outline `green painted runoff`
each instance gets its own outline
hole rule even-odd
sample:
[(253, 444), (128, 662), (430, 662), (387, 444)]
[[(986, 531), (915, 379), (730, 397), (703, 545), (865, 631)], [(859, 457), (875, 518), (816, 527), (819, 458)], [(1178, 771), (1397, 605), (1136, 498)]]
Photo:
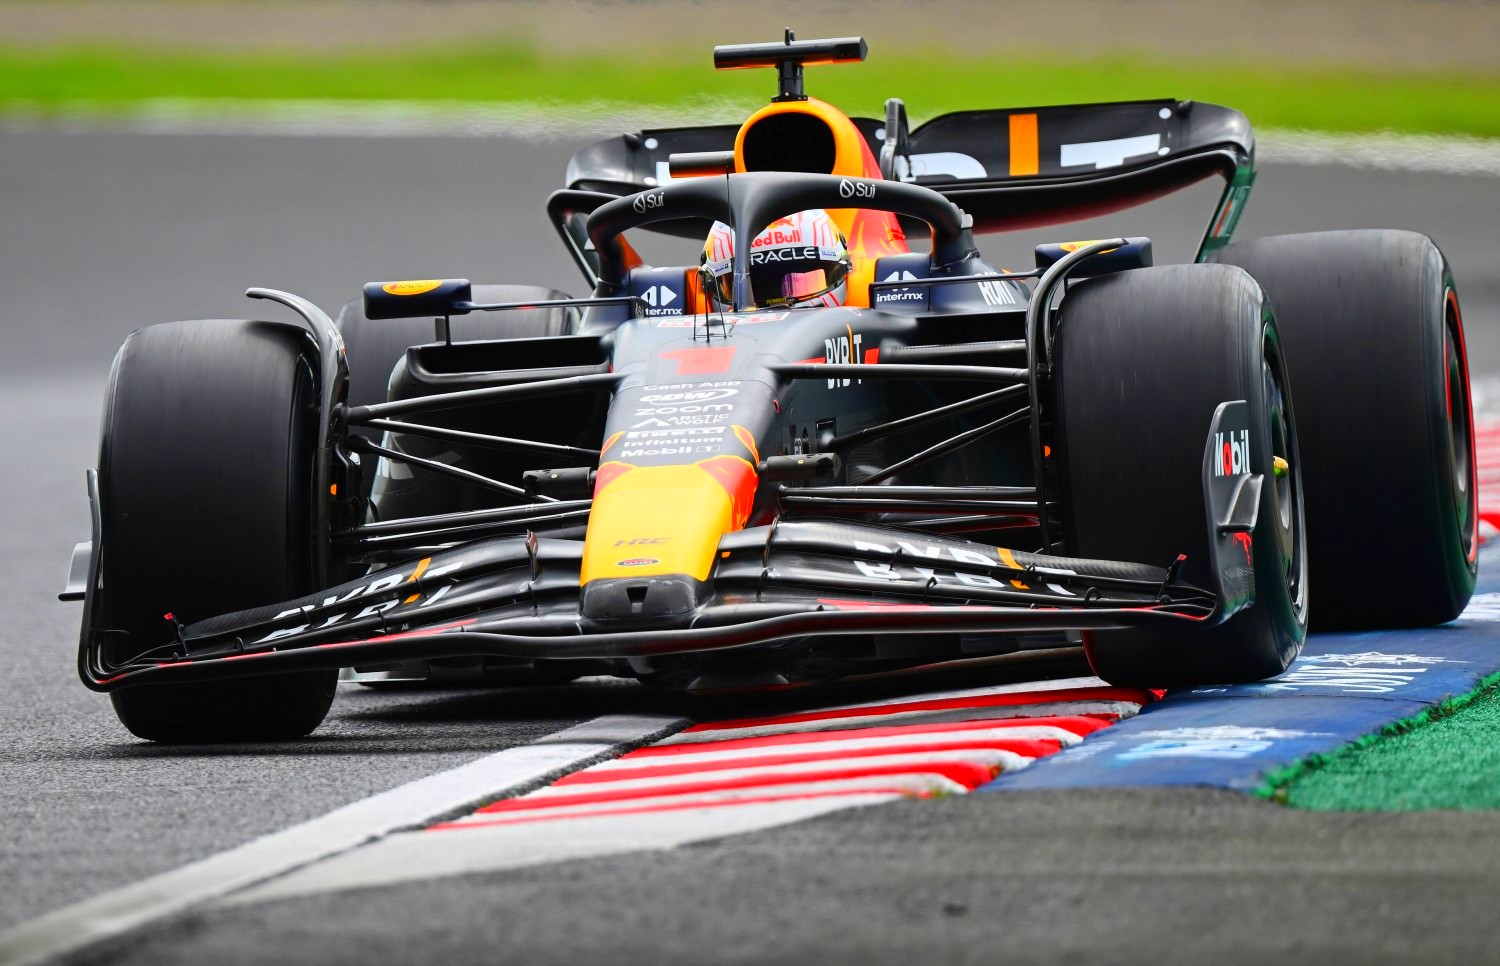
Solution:
[[(0, 113), (38, 115), (70, 112), (125, 113), (151, 100), (342, 100), (577, 105), (649, 105), (691, 113), (697, 105), (726, 100), (752, 107), (764, 101), (774, 82), (768, 71), (713, 72), (705, 53), (631, 60), (551, 54), (513, 43), (451, 48), (308, 55), (255, 51), (231, 54), (105, 46), (34, 49), (0, 45)], [(874, 52), (865, 64), (808, 68), (808, 91), (852, 113), (879, 116), (885, 97), (903, 97), (915, 121), (951, 110), (1161, 97), (1206, 100), (1238, 107), (1259, 127), (1347, 132), (1393, 132), (1500, 137), (1500, 73), (1386, 72), (1358, 68), (1272, 63), (1162, 62), (1139, 56), (1038, 62), (996, 58), (969, 59), (956, 71), (950, 53), (920, 51)]]

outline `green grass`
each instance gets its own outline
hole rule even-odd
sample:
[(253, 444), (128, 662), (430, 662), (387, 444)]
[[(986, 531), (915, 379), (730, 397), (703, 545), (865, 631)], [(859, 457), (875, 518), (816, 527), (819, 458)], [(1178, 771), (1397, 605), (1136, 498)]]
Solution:
[(1259, 794), (1295, 807), (1320, 810), (1500, 809), (1500, 675), (1495, 675), (1474, 692), (1444, 702), (1412, 718), (1397, 722), (1332, 754), (1311, 756), (1268, 778)]
[[(27, 49), (0, 45), (0, 113), (46, 114), (70, 111), (127, 112), (153, 99), (232, 100), (348, 100), (438, 102), (648, 104), (691, 111), (695, 103), (732, 99), (750, 107), (764, 101), (775, 80), (769, 71), (713, 72), (706, 54), (638, 56), (634, 61), (546, 55), (526, 46), (489, 46), (314, 56), (259, 52), (234, 54), (110, 47)], [(1094, 60), (1031, 62), (999, 57), (954, 64), (952, 56), (933, 50), (902, 54), (876, 53), (865, 64), (808, 69), (808, 90), (854, 114), (878, 115), (885, 97), (904, 97), (915, 119), (951, 110), (1156, 97), (1192, 98), (1230, 105), (1246, 112), (1257, 126), (1349, 132), (1393, 131), (1500, 137), (1500, 73), (1385, 73), (1343, 68), (1261, 63), (1161, 62), (1130, 55)]]

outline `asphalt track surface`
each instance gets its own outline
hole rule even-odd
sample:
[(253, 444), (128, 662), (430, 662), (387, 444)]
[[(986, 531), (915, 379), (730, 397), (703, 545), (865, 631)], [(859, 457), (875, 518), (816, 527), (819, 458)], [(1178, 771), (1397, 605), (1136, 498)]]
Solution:
[[(0, 579), (6, 611), (0, 642), (9, 678), (0, 705), (0, 928), (322, 814), (340, 805), (606, 713), (702, 713), (703, 705), (625, 684), (526, 691), (343, 691), (328, 722), (306, 743), (244, 748), (161, 749), (135, 741), (117, 725), (106, 700), (83, 689), (72, 669), (78, 605), (55, 602), (69, 546), (88, 534), (82, 471), (93, 462), (100, 395), (111, 354), (130, 329), (159, 320), (253, 314), (240, 294), (249, 284), (289, 288), (333, 309), (371, 278), (457, 276), (579, 288), (540, 210), (574, 144), (499, 140), (251, 138), (0, 132)], [(98, 962), (587, 961), (949, 961), (1180, 960), (1408, 961), (1418, 954), (1492, 961), (1500, 814), (1356, 815), (1297, 813), (1220, 791), (1143, 790), (974, 796), (852, 810), (795, 826), (677, 849), (198, 913), (162, 923), (87, 958)], [(1362, 171), (1337, 167), (1266, 167), (1240, 229), (1241, 237), (1336, 227), (1407, 227), (1430, 233), (1455, 263), (1475, 375), (1500, 370), (1500, 179)], [(1060, 229), (1057, 238), (1149, 233), (1165, 256), (1182, 256), (1212, 203), (1201, 194), (1152, 206), (1140, 220)], [(1009, 264), (1028, 261), (1022, 244), (984, 246)]]

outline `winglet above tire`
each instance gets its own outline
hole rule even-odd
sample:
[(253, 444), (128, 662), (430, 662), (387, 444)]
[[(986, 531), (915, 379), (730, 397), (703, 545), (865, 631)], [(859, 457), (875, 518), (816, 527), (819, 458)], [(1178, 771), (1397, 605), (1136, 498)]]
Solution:
[(1263, 474), (1251, 472), (1249, 406), (1244, 400), (1219, 403), (1212, 418), (1205, 448), (1203, 471), (1203, 483), (1209, 533), (1209, 546), (1219, 603), (1214, 615), (1219, 622), (1252, 605), (1255, 599), (1255, 581), (1252, 534), (1258, 520)]
[(366, 283), (363, 288), (364, 311), (367, 318), (374, 320), (405, 318), (424, 316), (443, 316), (467, 314), (472, 307), (472, 288), (469, 279), (430, 279)]

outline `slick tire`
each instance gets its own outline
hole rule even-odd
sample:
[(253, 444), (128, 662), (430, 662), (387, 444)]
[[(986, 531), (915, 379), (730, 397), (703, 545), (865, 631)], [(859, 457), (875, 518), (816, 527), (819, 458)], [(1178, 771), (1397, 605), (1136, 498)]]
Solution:
[[(1252, 534), (1255, 604), (1214, 628), (1151, 628), (1085, 633), (1085, 651), (1096, 674), (1113, 684), (1157, 688), (1256, 681), (1281, 674), (1301, 650), (1307, 629), (1307, 558), (1295, 423), (1277, 328), (1261, 289), (1247, 273), (1226, 265), (1172, 265), (1124, 272), (1078, 282), (1062, 301), (1055, 345), (1055, 438), (1067, 548), (1075, 556), (1166, 565), (1184, 553), (1183, 580), (1212, 589), (1202, 468), (1210, 421), (1219, 402), (1244, 398), (1250, 409), (1250, 471), (1265, 475), (1258, 521)], [(1273, 456), (1284, 458), (1288, 469), (1278, 477), (1273, 471)]]
[[(1429, 237), (1401, 230), (1360, 230), (1270, 237), (1228, 246), (1212, 255), (1214, 261), (1239, 266), (1255, 277), (1272, 302), (1297, 396), (1313, 583), (1318, 591), (1311, 613), (1314, 630), (1423, 627), (1452, 620), (1464, 610), (1476, 585), (1478, 536), (1477, 479), (1470, 391), (1462, 321), (1451, 269)], [(1389, 564), (1373, 573), (1372, 564)]]
[[(275, 323), (232, 320), (208, 320), (154, 325), (131, 334), (116, 356), (107, 392), (99, 464), (102, 517), (101, 554), (104, 594), (105, 659), (116, 664), (174, 640), (168, 613), (181, 623), (297, 597), (313, 590), (311, 517), (318, 416), (315, 349), (303, 328)], [(206, 683), (136, 686), (111, 693), (118, 720), (135, 736), (162, 743), (247, 742), (295, 739), (312, 732), (327, 715), (334, 693), (337, 671), (316, 671)]]

